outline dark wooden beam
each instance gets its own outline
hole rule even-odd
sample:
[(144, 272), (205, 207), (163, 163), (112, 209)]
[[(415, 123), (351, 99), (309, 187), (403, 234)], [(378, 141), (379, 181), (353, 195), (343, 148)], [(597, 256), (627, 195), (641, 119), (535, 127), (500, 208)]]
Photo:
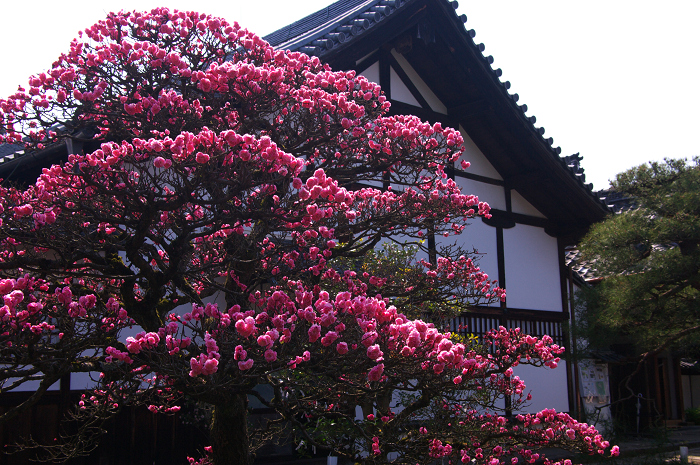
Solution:
[(378, 50), (373, 53), (365, 58), (354, 66), (347, 69), (353, 69), (359, 74), (361, 74), (373, 64), (378, 61), (379, 61), (380, 57), (380, 51)]
[(488, 101), (484, 99), (479, 99), (471, 102), (448, 108), (448, 114), (460, 120), (469, 119), (482, 116), (488, 112), (492, 111), (492, 107)]
[(472, 173), (465, 171), (458, 170), (454, 170), (454, 176), (468, 179), (488, 184), (500, 186), (504, 186), (505, 182), (504, 181)]
[[(568, 320), (569, 312), (564, 312), (529, 309), (524, 309), (508, 307), (508, 318), (513, 319), (526, 319), (540, 321), (562, 322)], [(482, 316), (495, 316), (503, 314), (503, 310), (499, 307), (479, 306), (475, 306), (465, 315)]]
[(509, 185), (509, 187), (518, 191), (522, 195), (526, 195), (527, 191), (534, 188), (537, 189), (541, 189), (543, 183), (547, 183), (548, 181), (540, 171), (526, 170), (524, 171), (514, 171), (505, 173), (501, 173), (505, 183)]
[(423, 96), (411, 80), (398, 62), (392, 54), (388, 53), (389, 62), (398, 76), (411, 93), (411, 94), (422, 107), (427, 109), (431, 108), (430, 106)]

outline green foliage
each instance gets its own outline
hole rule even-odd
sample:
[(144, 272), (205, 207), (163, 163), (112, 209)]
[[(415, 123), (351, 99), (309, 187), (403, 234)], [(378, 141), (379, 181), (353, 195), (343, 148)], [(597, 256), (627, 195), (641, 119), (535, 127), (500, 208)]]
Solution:
[[(459, 294), (465, 290), (459, 288), (459, 281), (439, 289), (426, 280), (426, 267), (418, 257), (422, 254), (427, 255), (423, 240), (414, 244), (387, 242), (370, 250), (360, 259), (342, 257), (333, 259), (332, 266), (337, 269), (354, 271), (358, 273), (358, 279), (362, 280), (364, 275), (378, 276), (386, 280), (379, 288), (366, 279), (369, 295), (380, 293), (391, 300), (391, 304), (398, 308), (401, 312), (411, 319), (420, 319), (434, 323), (438, 327), (443, 328), (452, 318), (476, 304), (487, 300), (480, 296), (471, 295), (465, 296)], [(339, 287), (338, 291), (344, 290)]]
[(695, 423), (696, 425), (700, 425), (700, 407), (695, 407), (697, 408), (689, 408), (685, 410), (686, 421)]
[(584, 260), (588, 261), (601, 277), (600, 282), (582, 295), (587, 309), (582, 316), (587, 335), (600, 342), (614, 336), (627, 335), (640, 351), (659, 350), (674, 344), (685, 345), (700, 329), (700, 198), (700, 162), (697, 158), (692, 162), (668, 159), (663, 163), (654, 162), (636, 167), (618, 175), (613, 184), (614, 190), (629, 194), (634, 200), (636, 208), (613, 216), (593, 226), (580, 245)]

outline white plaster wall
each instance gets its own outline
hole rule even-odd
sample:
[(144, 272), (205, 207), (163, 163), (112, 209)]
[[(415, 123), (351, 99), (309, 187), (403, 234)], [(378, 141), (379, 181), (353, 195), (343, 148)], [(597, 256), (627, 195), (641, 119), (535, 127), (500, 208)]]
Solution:
[(504, 229), (504, 242), (506, 285), (507, 303), (508, 307), (526, 309), (554, 311), (562, 311), (558, 255), (556, 238), (548, 236), (542, 228), (518, 224), (514, 228)]
[(391, 99), (419, 107), (421, 107), (420, 103), (416, 99), (400, 78), (392, 66), (390, 69), (390, 79)]
[[(477, 252), (475, 260), (482, 271), (488, 274), (490, 280), (498, 280), (498, 264), (496, 234), (496, 229), (485, 224), (479, 219), (475, 219), (466, 227), (463, 233), (457, 236), (451, 236), (448, 238), (436, 238), (436, 245), (448, 243), (456, 243), (462, 246), (466, 250), (470, 252), (475, 248)], [(491, 305), (497, 307), (501, 304), (497, 302)]]
[(566, 374), (566, 361), (561, 361), (556, 369), (552, 369), (545, 367), (536, 367), (529, 365), (519, 365), (514, 370), (514, 374), (520, 377), (525, 383), (527, 387), (526, 392), (532, 393), (532, 400), (528, 403), (529, 405), (522, 409), (520, 413), (535, 413), (547, 408), (553, 408), (564, 413), (569, 411), (568, 394), (568, 388)]
[(464, 129), (460, 125), (459, 130), (464, 139), (464, 145), (465, 149), (462, 156), (455, 164), (456, 169), (461, 169), (461, 161), (464, 160), (469, 161), (471, 165), (466, 171), (470, 173), (487, 177), (498, 180), (502, 180), (502, 178), (496, 169), (491, 164), (486, 157), (476, 145)]
[(540, 212), (515, 190), (511, 190), (511, 204), (513, 212), (542, 218), (546, 217)]
[[(444, 114), (447, 114), (447, 110), (445, 106), (422, 79), (419, 75), (403, 56), (392, 49), (391, 53), (396, 60), (423, 97), (430, 106), (433, 111)], [(393, 87), (392, 89), (392, 99), (393, 97)]]
[[(11, 391), (6, 392), (33, 392), (39, 389), (40, 383), (39, 379), (36, 381), (32, 381), (26, 382)], [(60, 382), (57, 381), (47, 389), (50, 391), (56, 391), (60, 389)], [(17, 378), (10, 378), (5, 384), (6, 387), (13, 382), (17, 380)]]
[(455, 176), (455, 182), (461, 189), (463, 194), (477, 195), (480, 201), (485, 201), (493, 208), (505, 211), (506, 209), (505, 190), (502, 186), (490, 184), (472, 180), (458, 176)]
[(100, 372), (92, 372), (88, 373), (81, 372), (77, 373), (71, 373), (70, 388), (72, 390), (80, 390), (91, 389), (95, 388), (99, 379)]
[(366, 69), (360, 73), (360, 74), (366, 78), (370, 81), (375, 83), (379, 83), (379, 63), (375, 62)]

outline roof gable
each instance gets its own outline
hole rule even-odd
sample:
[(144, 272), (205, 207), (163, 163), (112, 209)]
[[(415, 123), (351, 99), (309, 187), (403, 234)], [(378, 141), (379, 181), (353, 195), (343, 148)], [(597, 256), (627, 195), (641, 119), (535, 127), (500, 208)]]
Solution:
[[(368, 73), (378, 81), (392, 102), (392, 113), (411, 113), (430, 121), (441, 121), (453, 127), (461, 126), (499, 174), (506, 188), (514, 189), (534, 208), (553, 222), (552, 232), (560, 236), (581, 234), (590, 224), (603, 218), (608, 208), (592, 193), (579, 164), (580, 156), (572, 166), (571, 160), (560, 158), (561, 149), (553, 145), (553, 138), (544, 136), (544, 128), (535, 126), (536, 118), (525, 114), (527, 106), (518, 104), (518, 94), (509, 94), (510, 83), (500, 81), (501, 70), (492, 68), (493, 58), (484, 54), (485, 46), (474, 42), (475, 32), (464, 28), (466, 17), (456, 15), (457, 2), (442, 0), (373, 0), (362, 2), (355, 0), (340, 0), (327, 8), (265, 37), (273, 45), (316, 55), (326, 61), (335, 69), (354, 69), (360, 72), (372, 65)], [(435, 97), (429, 102), (425, 88)], [(304, 30), (304, 23), (311, 28)]]

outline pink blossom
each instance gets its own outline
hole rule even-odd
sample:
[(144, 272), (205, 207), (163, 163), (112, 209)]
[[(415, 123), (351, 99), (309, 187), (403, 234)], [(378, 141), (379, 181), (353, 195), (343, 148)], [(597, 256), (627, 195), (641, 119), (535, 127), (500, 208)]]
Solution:
[(238, 362), (238, 366), (241, 371), (245, 371), (251, 369), (254, 363), (253, 359), (246, 359), (248, 360)]
[(410, 334), (408, 338), (406, 343), (408, 347), (413, 348), (418, 347), (416, 346), (420, 345), (421, 340), (421, 336), (418, 330), (417, 329), (413, 329)]
[(400, 352), (402, 356), (406, 356), (407, 357), (413, 355), (415, 351), (415, 349), (411, 347), (406, 346), (402, 348), (401, 352)]
[(369, 381), (379, 381), (381, 378), (383, 374), (384, 370), (384, 364), (379, 364), (370, 369), (368, 376)]
[(16, 206), (14, 210), (16, 215), (19, 217), (31, 215), (33, 212), (33, 208), (30, 204), (26, 204), (17, 207)]
[(274, 362), (277, 358), (277, 352), (271, 349), (267, 349), (264, 354), (265, 360), (268, 362)]
[(321, 329), (320, 325), (316, 324), (313, 324), (308, 331), (309, 340), (311, 343), (316, 342), (319, 338), (321, 333)]
[(239, 345), (235, 347), (234, 358), (234, 360), (242, 360), (246, 358), (247, 356), (247, 351), (243, 349), (244, 348), (240, 345)]
[(212, 88), (212, 84), (210, 80), (206, 78), (202, 78), (204, 79), (201, 79), (198, 87), (204, 91), (205, 92), (210, 92)]
[(218, 368), (218, 360), (214, 358), (209, 358), (211, 359), (206, 360), (202, 368), (202, 374), (206, 375), (210, 375), (216, 372)]
[(381, 452), (379, 445), (379, 441), (378, 437), (373, 437), (372, 440), (373, 441), (372, 446), (372, 450), (374, 455), (378, 455), (382, 453)]
[(376, 344), (371, 346), (367, 349), (367, 356), (371, 359), (376, 361), (379, 360), (383, 360), (383, 353), (380, 348), (379, 345)]
[(339, 337), (337, 333), (334, 331), (329, 331), (321, 338), (321, 342), (323, 346), (329, 346)]
[(238, 332), (242, 337), (246, 338), (253, 334), (256, 328), (255, 325), (255, 320), (251, 317), (247, 317), (243, 320), (238, 320), (235, 325), (235, 327)]

